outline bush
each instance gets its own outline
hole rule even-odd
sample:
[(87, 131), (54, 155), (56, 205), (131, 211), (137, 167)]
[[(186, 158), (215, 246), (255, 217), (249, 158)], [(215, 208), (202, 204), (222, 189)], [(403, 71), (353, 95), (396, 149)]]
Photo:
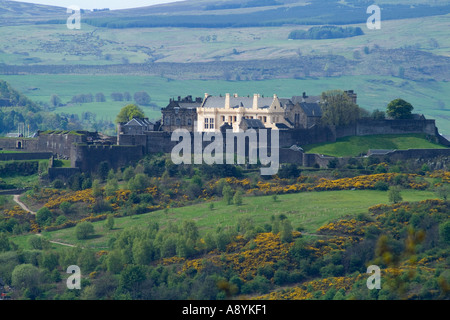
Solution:
[(43, 207), (37, 211), (36, 217), (36, 221), (39, 225), (40, 226), (46, 226), (51, 224), (52, 220), (52, 213), (47, 207)]
[(94, 234), (94, 227), (92, 223), (88, 222), (80, 222), (75, 228), (76, 238), (79, 240), (85, 240), (87, 239)]
[(399, 187), (393, 187), (391, 188), (390, 188), (388, 193), (389, 201), (392, 203), (397, 203), (402, 201), (403, 199), (401, 195), (401, 192)]
[(53, 188), (57, 189), (61, 189), (64, 188), (64, 183), (63, 181), (59, 179), (55, 179), (53, 182)]
[(378, 181), (374, 184), (374, 187), (376, 190), (385, 191), (389, 190), (389, 184), (384, 181), (380, 181), (382, 180)]

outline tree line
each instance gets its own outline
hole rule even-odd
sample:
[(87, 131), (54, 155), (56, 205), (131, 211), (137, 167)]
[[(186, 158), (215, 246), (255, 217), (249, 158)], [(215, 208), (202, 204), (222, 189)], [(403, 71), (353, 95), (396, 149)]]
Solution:
[(313, 27), (307, 30), (308, 31), (302, 30), (294, 30), (289, 34), (288, 39), (310, 39), (315, 40), (344, 38), (357, 36), (365, 34), (360, 27), (348, 27), (326, 26), (321, 26), (319, 27)]

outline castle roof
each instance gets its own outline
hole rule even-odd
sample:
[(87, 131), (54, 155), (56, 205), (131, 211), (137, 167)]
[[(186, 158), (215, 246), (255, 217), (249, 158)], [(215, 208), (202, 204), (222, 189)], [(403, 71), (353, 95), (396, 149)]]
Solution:
[(153, 125), (148, 119), (149, 118), (140, 119), (142, 118), (134, 118), (130, 121), (124, 125), (127, 126), (138, 126), (145, 127)]
[(302, 102), (301, 101), (300, 106), (305, 113), (308, 117), (321, 117), (322, 115), (322, 110), (319, 104), (317, 103), (312, 103)]
[(293, 104), (302, 103), (320, 103), (321, 99), (321, 96), (308, 96), (305, 94), (301, 95), (303, 96), (293, 96), (291, 100)]
[(253, 119), (243, 118), (242, 121), (247, 125), (245, 126), (249, 129), (265, 129), (265, 127), (261, 120), (257, 119)]
[[(242, 97), (230, 96), (230, 108), (237, 108), (241, 107), (248, 108), (252, 108), (253, 106), (254, 97)], [(216, 96), (208, 96), (204, 102), (202, 107), (209, 108), (225, 108), (226, 97)], [(274, 99), (273, 97), (258, 97), (257, 104), (258, 108), (268, 108), (271, 106)]]

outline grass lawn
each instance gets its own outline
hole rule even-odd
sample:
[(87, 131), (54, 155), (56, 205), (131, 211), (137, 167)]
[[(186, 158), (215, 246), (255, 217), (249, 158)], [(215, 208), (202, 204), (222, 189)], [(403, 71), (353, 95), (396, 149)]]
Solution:
[[(321, 225), (345, 215), (355, 215), (359, 213), (366, 213), (369, 207), (381, 203), (388, 203), (388, 192), (369, 190), (310, 192), (304, 193), (280, 195), (275, 203), (272, 196), (250, 197), (244, 197), (243, 206), (226, 205), (224, 201), (214, 202), (214, 210), (209, 209), (209, 202), (186, 207), (170, 209), (167, 214), (163, 210), (136, 216), (116, 218), (114, 230), (108, 231), (103, 228), (105, 221), (95, 222), (95, 235), (92, 239), (80, 241), (75, 238), (74, 228), (65, 229), (52, 232), (43, 232), (43, 236), (50, 240), (99, 249), (108, 249), (108, 241), (113, 237), (117, 237), (118, 232), (131, 227), (144, 227), (151, 222), (157, 222), (162, 228), (170, 222), (180, 223), (184, 220), (194, 220), (197, 224), (202, 235), (209, 231), (215, 230), (218, 226), (227, 227), (234, 227), (240, 217), (251, 217), (257, 226), (262, 226), (266, 223), (270, 223), (271, 215), (284, 214), (290, 219), (294, 228), (302, 226), (306, 233), (314, 233)], [(434, 193), (429, 191), (403, 190), (402, 194), (404, 201), (417, 201), (434, 198)], [(11, 240), (26, 248), (29, 235), (15, 237)]]
[(424, 149), (445, 148), (444, 146), (430, 142), (426, 138), (425, 134), (406, 134), (404, 135), (383, 135), (357, 136), (347, 137), (339, 139), (334, 143), (324, 143), (308, 145), (303, 147), (306, 152), (339, 157), (348, 156), (358, 156), (362, 153), (367, 153), (369, 149), (395, 149), (399, 150), (412, 149)]

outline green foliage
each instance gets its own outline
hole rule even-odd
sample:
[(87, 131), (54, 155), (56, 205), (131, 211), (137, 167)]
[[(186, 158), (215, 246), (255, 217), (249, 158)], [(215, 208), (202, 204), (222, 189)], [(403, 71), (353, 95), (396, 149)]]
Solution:
[(114, 217), (111, 213), (106, 220), (105, 226), (107, 230), (113, 230), (115, 222)]
[(390, 188), (389, 187), (388, 195), (389, 201), (392, 203), (398, 203), (402, 201), (403, 199), (401, 194), (401, 190), (399, 187), (395, 186)]
[(242, 190), (238, 189), (235, 193), (233, 197), (233, 201), (235, 205), (239, 206), (243, 204), (243, 194)]
[(380, 180), (381, 181), (377, 181), (374, 186), (376, 190), (384, 191), (388, 191), (389, 189), (389, 184), (385, 182)]
[(46, 226), (50, 225), (53, 219), (53, 217), (52, 212), (46, 207), (42, 207), (44, 208), (39, 209), (36, 214), (36, 222), (41, 226)]
[(124, 123), (129, 121), (133, 119), (134, 118), (142, 118), (140, 119), (146, 118), (142, 109), (136, 105), (132, 104), (129, 104), (121, 109), (119, 113), (116, 118), (116, 123)]
[(348, 27), (326, 26), (322, 26), (318, 27), (313, 27), (306, 31), (304, 30), (294, 30), (289, 34), (288, 39), (311, 39), (315, 40), (328, 39), (345, 38), (357, 36), (364, 35), (364, 33), (361, 28), (357, 27)]
[(387, 107), (387, 111), (386, 112), (389, 117), (396, 119), (407, 119), (411, 118), (413, 107), (410, 103), (404, 100), (399, 98), (399, 99), (392, 100), (388, 105)]
[(340, 90), (331, 90), (322, 93), (322, 101), (321, 105), (322, 111), (322, 116), (321, 121), (323, 125), (336, 126), (343, 126), (355, 123), (357, 119), (359, 119), (361, 113), (361, 109), (349, 98), (347, 94)]
[(439, 230), (440, 236), (442, 240), (445, 244), (450, 245), (450, 221), (446, 221), (440, 225)]
[(150, 182), (149, 178), (146, 174), (140, 173), (141, 174), (136, 174), (134, 177), (129, 180), (128, 184), (128, 188), (133, 191), (140, 191), (144, 190), (150, 186)]
[(436, 187), (435, 191), (437, 196), (441, 199), (446, 200), (449, 198), (450, 192), (450, 185), (448, 184), (443, 184), (437, 187)]
[(222, 190), (222, 194), (225, 201), (228, 205), (231, 205), (233, 201), (233, 197), (234, 193), (230, 185), (225, 185)]
[(85, 240), (87, 239), (94, 234), (95, 230), (94, 229), (94, 225), (90, 222), (85, 221), (78, 224), (77, 225), (75, 228), (75, 234), (77, 239), (80, 240)]

